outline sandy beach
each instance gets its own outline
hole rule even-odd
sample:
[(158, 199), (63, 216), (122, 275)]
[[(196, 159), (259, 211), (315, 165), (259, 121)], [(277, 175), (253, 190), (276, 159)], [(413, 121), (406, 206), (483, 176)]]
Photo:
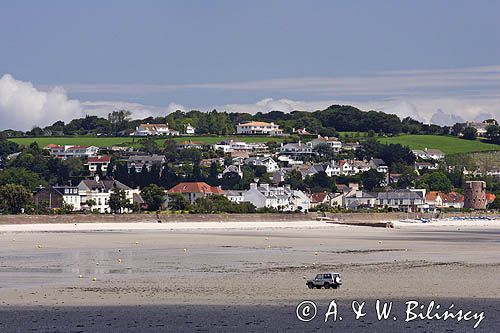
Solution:
[[(486, 313), (478, 331), (494, 331), (499, 324), (500, 292), (500, 221), (455, 221), (443, 220), (425, 224), (397, 223), (393, 229), (338, 225), (315, 221), (271, 222), (108, 223), (46, 224), (26, 224), (0, 225), (0, 315), (0, 330), (21, 331), (37, 328), (41, 331), (72, 331), (93, 332), (105, 329), (119, 331), (130, 329), (146, 331), (168, 330), (183, 331), (259, 331), (288, 329), (292, 331), (320, 331), (338, 328), (371, 331), (378, 329), (422, 331), (441, 330), (470, 331), (474, 323), (436, 320), (404, 321), (404, 302), (413, 299), (441, 302), (445, 308), (452, 303), (470, 310)], [(324, 314), (307, 324), (298, 320), (295, 313), (297, 304), (304, 300), (314, 301), (323, 313), (334, 298), (345, 313), (343, 321), (323, 323)], [(371, 304), (378, 300), (392, 300), (399, 319), (390, 322), (377, 320), (372, 312), (360, 320), (354, 319), (350, 306), (353, 299)], [(324, 271), (341, 272), (344, 285), (338, 290), (308, 289), (304, 280)]]

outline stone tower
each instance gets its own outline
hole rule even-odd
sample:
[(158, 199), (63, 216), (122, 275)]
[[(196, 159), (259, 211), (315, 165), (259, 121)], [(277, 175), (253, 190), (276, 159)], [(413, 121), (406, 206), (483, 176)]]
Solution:
[(486, 209), (487, 202), (486, 197), (486, 182), (482, 181), (466, 181), (464, 189), (464, 208), (481, 209)]

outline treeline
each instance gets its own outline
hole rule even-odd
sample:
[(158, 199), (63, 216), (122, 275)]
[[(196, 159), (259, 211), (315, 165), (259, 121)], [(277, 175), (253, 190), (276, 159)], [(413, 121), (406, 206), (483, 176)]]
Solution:
[(352, 106), (332, 105), (326, 109), (312, 112), (298, 111), (287, 113), (281, 111), (261, 112), (253, 115), (248, 113), (234, 113), (220, 112), (216, 110), (205, 112), (195, 110), (187, 112), (178, 110), (165, 116), (131, 120), (131, 111), (125, 110), (115, 111), (109, 114), (107, 118), (95, 116), (87, 116), (83, 118), (74, 119), (67, 123), (58, 121), (51, 125), (42, 128), (37, 126), (26, 132), (10, 130), (3, 131), (2, 135), (7, 137), (28, 136), (63, 136), (96, 134), (111, 136), (121, 136), (129, 135), (140, 123), (167, 123), (174, 129), (183, 132), (188, 124), (194, 125), (197, 134), (206, 134), (225, 135), (235, 133), (237, 123), (252, 121), (261, 121), (278, 123), (287, 132), (291, 132), (295, 128), (306, 128), (311, 134), (320, 134), (326, 136), (336, 136), (338, 131), (366, 132), (371, 131), (381, 134), (395, 135), (400, 133), (423, 134), (449, 134), (451, 128), (424, 124), (409, 117), (401, 120), (398, 116), (378, 111), (362, 111)]

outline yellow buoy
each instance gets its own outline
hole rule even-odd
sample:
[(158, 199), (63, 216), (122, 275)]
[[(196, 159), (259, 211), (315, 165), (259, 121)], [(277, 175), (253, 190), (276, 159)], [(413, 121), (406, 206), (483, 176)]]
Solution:
[(82, 278), (83, 278), (83, 275), (80, 275), (77, 277)]
[(116, 260), (120, 263), (122, 262), (122, 259), (118, 258), (120, 259)]
[(318, 255), (318, 252), (313, 253), (316, 255)]
[(97, 267), (99, 264), (99, 262), (96, 262)]
[(92, 281), (97, 281), (97, 279), (98, 278), (94, 277), (93, 276)]
[(38, 244), (37, 247), (40, 248), (42, 247), (41, 244)]

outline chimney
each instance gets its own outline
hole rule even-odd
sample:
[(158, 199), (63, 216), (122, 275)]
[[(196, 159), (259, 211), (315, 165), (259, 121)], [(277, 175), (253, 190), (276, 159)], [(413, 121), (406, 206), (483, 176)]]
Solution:
[(250, 185), (250, 189), (253, 190), (257, 189), (257, 183), (251, 183)]

